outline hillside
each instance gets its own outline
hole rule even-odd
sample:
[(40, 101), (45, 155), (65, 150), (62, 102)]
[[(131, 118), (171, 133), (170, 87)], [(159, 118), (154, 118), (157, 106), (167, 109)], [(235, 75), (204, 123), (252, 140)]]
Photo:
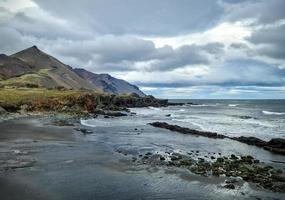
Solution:
[(17, 76), (32, 72), (33, 70), (33, 68), (29, 65), (21, 60), (17, 58), (11, 57), (4, 54), (0, 54), (0, 80), (6, 79)]
[(95, 74), (83, 69), (74, 69), (42, 51), (35, 46), (31, 47), (9, 56), (0, 53), (0, 86), (27, 87), (37, 87), (53, 89), (54, 88), (61, 88), (80, 90), (78, 89), (97, 90), (112, 94), (135, 93), (141, 96), (145, 96), (145, 94), (138, 89), (139, 88), (123, 80), (117, 79), (107, 74)]
[(137, 94), (140, 96), (145, 96), (145, 94), (141, 91), (140, 91), (138, 87), (127, 82), (123, 80), (119, 79), (113, 77), (108, 74), (96, 74), (88, 71), (84, 69), (74, 69), (73, 71), (75, 72), (81, 77), (91, 83), (104, 92), (114, 94), (133, 93)]
[[(36, 74), (32, 74), (31, 79), (36, 80), (36, 84), (39, 84), (39, 86), (48, 88), (59, 87), (63, 87), (69, 89), (78, 89), (82, 88), (94, 90), (96, 87), (86, 81), (73, 72), (70, 67), (64, 64), (55, 58), (45, 53), (40, 50), (35, 46), (29, 48), (12, 55), (11, 57), (20, 59), (21, 60), (29, 65), (34, 67), (33, 72)], [(18, 78), (14, 80), (20, 82), (23, 78)], [(24, 80), (29, 81), (29, 76), (24, 78)]]

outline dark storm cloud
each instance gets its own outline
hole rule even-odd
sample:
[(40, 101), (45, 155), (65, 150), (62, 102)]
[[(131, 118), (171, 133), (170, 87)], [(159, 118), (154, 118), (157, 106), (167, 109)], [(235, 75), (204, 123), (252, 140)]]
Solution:
[(258, 45), (257, 50), (258, 53), (274, 58), (281, 59), (285, 59), (285, 24), (279, 26), (267, 28), (263, 28), (256, 31), (247, 39), (253, 44)]
[(56, 0), (34, 0), (41, 7), (57, 16), (64, 18), (68, 18), (79, 23), (83, 26), (89, 26), (96, 32), (102, 34), (129, 34), (152, 35), (175, 35), (182, 34), (186, 32), (191, 32), (203, 30), (215, 24), (219, 20), (223, 13), (223, 9), (216, 1), (210, 0), (199, 1), (191, 0), (180, 0), (179, 2), (171, 0), (154, 0), (150, 1), (120, 0), (96, 0), (92, 1), (86, 0), (75, 1), (65, 0), (60, 1), (60, 3)]
[(172, 79), (165, 81), (162, 79), (153, 80), (152, 82), (138, 82), (138, 84), (142, 86), (153, 87), (162, 87), (164, 86), (170, 88), (182, 87), (199, 86), (203, 86), (212, 85), (229, 87), (238, 86), (256, 86), (261, 87), (284, 86), (285, 69), (279, 69), (278, 67), (274, 67), (264, 62), (252, 59), (230, 59), (232, 60), (227, 60), (223, 66), (217, 66), (210, 68), (207, 74), (199, 76), (193, 77), (190, 79), (185, 79), (185, 77), (180, 79)]
[[(207, 64), (210, 62), (210, 56), (216, 56), (222, 54), (224, 45), (219, 43), (209, 43), (205, 45), (184, 45), (176, 49), (173, 49), (168, 52), (165, 57), (157, 61), (146, 70), (153, 71), (164, 71), (175, 70), (173, 69), (184, 67), (188, 65)], [(158, 51), (160, 50), (159, 48)]]
[(236, 21), (244, 19), (255, 19), (257, 24), (269, 24), (285, 18), (285, 14), (284, 10), (285, 6), (285, 1), (283, 0), (241, 0), (243, 1), (235, 0), (225, 0), (222, 2), (230, 3), (232, 4), (226, 4), (226, 8), (228, 8), (226, 14), (226, 18), (230, 20)]
[[(175, 49), (170, 46), (165, 46), (157, 49), (152, 41), (137, 38), (129, 36), (119, 37), (121, 36), (105, 36), (89, 41), (68, 43), (54, 46), (53, 51), (62, 56), (76, 58), (81, 61), (87, 63), (93, 60), (98, 64), (94, 66), (94, 70), (104, 67), (111, 71), (132, 70), (159, 71), (167, 71), (182, 67), (189, 65), (202, 64), (208, 64), (211, 56), (222, 55), (224, 45), (219, 43), (211, 43), (204, 45), (185, 45)], [(146, 64), (139, 69), (135, 68), (135, 62), (147, 62), (151, 60), (151, 64)]]

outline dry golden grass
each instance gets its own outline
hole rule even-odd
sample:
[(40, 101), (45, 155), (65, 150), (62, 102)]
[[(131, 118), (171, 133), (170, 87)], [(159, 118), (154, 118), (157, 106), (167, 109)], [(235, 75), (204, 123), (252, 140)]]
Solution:
[(21, 105), (30, 102), (34, 100), (43, 100), (49, 98), (57, 97), (58, 98), (64, 97), (72, 95), (78, 95), (82, 93), (82, 91), (68, 90), (50, 90), (42, 88), (1, 88), (0, 91), (0, 105)]

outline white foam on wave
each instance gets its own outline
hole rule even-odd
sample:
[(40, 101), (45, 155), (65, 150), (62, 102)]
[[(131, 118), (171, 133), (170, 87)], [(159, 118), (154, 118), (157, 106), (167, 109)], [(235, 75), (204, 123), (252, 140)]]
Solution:
[(192, 121), (188, 119), (171, 119), (174, 121), (182, 122), (186, 123), (184, 122), (189, 123), (199, 128), (204, 131), (208, 131), (207, 130), (203, 125)]
[(215, 107), (219, 105), (217, 104), (200, 104), (196, 105), (190, 105), (190, 107)]
[(268, 122), (264, 121), (257, 120), (253, 119), (248, 119), (250, 120), (243, 121), (243, 123), (254, 125), (259, 126), (270, 128), (272, 128), (277, 127), (272, 124)]
[(149, 106), (148, 108), (152, 110), (155, 110), (160, 111), (161, 109), (161, 108)]
[(90, 120), (83, 120), (81, 119), (80, 121), (81, 125), (92, 127), (96, 127), (98, 125), (92, 124), (90, 122)]
[(235, 107), (239, 105), (237, 104), (230, 104), (227, 106), (231, 107)]
[(268, 115), (285, 115), (285, 113), (283, 112), (278, 112), (266, 111), (262, 111), (263, 114)]
[(178, 111), (182, 112), (185, 112), (185, 109), (181, 109)]

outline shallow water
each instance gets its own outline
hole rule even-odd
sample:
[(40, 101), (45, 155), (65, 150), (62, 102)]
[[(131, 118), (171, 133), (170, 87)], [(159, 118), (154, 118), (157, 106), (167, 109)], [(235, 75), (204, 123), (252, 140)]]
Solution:
[[(245, 183), (235, 190), (228, 190), (220, 186), (224, 179), (206, 178), (192, 174), (188, 170), (168, 167), (156, 167), (145, 165), (135, 165), (132, 161), (132, 157), (149, 152), (158, 152), (163, 154), (167, 151), (185, 153), (192, 150), (199, 151), (199, 157), (213, 153), (219, 152), (223, 155), (229, 155), (233, 153), (237, 155), (245, 154), (254, 156), (263, 162), (271, 164), (278, 168), (284, 169), (284, 164), (272, 162), (273, 161), (284, 161), (284, 156), (277, 155), (253, 146), (226, 139), (213, 139), (181, 134), (147, 125), (147, 123), (163, 119), (167, 121), (174, 122), (171, 118), (165, 116), (173, 107), (169, 107), (168, 110), (153, 108), (132, 109), (138, 115), (116, 118), (101, 118), (82, 120), (81, 123), (88, 126), (78, 125), (93, 131), (92, 134), (83, 135), (79, 132), (73, 131), (63, 133), (68, 134), (75, 140), (59, 141), (41, 140), (33, 142), (34, 136), (41, 133), (41, 129), (52, 135), (54, 130), (66, 130), (66, 128), (59, 128), (35, 124), (34, 118), (28, 126), (37, 127), (28, 129), (35, 132), (24, 137), (26, 141), (18, 142), (0, 142), (0, 152), (17, 150), (30, 152), (30, 156), (38, 161), (33, 168), (25, 168), (0, 175), (0, 199), (102, 199), (231, 199), (255, 199), (259, 197), (263, 199), (281, 199), (283, 195), (255, 188), (253, 185)], [(12, 125), (14, 134), (26, 134), (21, 129), (26, 121), (22, 123), (18, 121)], [(183, 112), (184, 107), (178, 107), (179, 112)], [(37, 122), (46, 124), (42, 120)], [(10, 130), (1, 129), (5, 132)], [(26, 140), (30, 137), (30, 141)]]

